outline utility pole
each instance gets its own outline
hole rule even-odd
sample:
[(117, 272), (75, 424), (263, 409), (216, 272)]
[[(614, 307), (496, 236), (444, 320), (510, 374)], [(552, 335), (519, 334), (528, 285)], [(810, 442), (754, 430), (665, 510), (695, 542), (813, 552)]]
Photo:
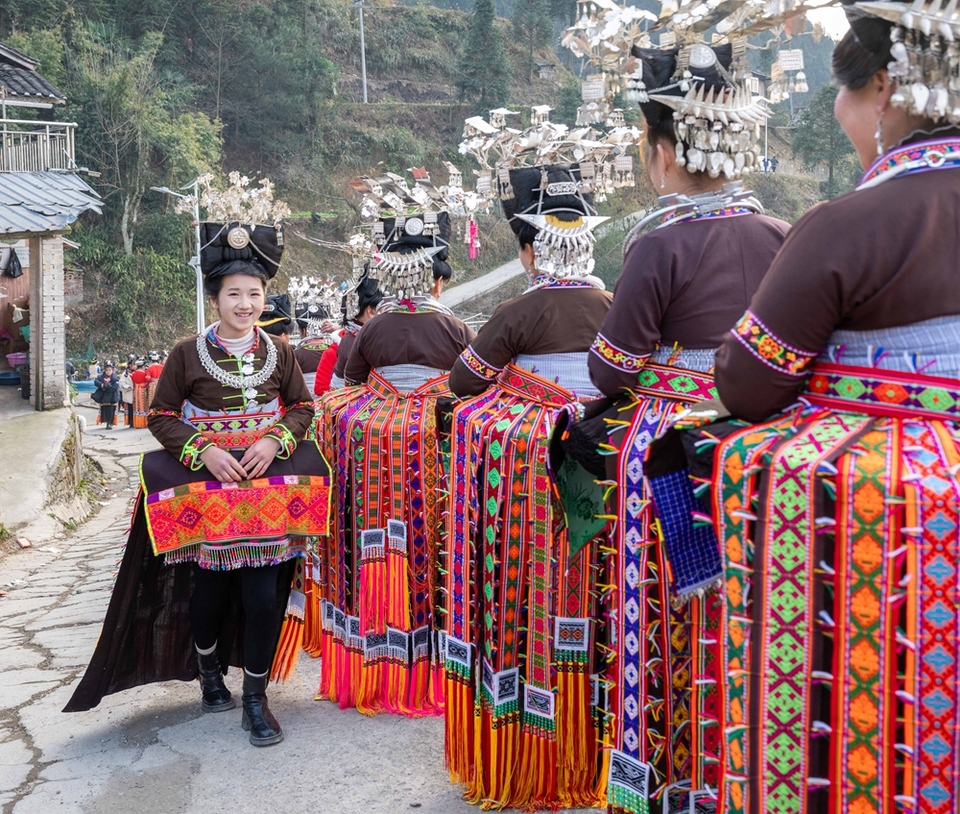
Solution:
[(359, 30), (361, 54), (361, 70), (363, 103), (368, 104), (366, 69), (364, 29), (363, 0), (354, 0), (350, 6), (359, 9)]

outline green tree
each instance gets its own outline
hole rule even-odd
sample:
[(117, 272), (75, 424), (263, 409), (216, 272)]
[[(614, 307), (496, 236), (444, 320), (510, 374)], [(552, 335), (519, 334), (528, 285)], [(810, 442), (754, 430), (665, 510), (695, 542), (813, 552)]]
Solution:
[(527, 49), (527, 73), (528, 79), (532, 79), (535, 64), (534, 59), (535, 50), (547, 45), (553, 33), (553, 22), (550, 7), (548, 0), (518, 0), (515, 10), (513, 20), (515, 38)]
[(509, 96), (509, 80), (506, 51), (501, 31), (497, 25), (493, 0), (476, 0), (472, 14), (468, 33), (458, 62), (456, 83), (461, 103), (471, 101), (479, 112), (505, 104)]
[(852, 145), (834, 116), (833, 109), (838, 90), (830, 85), (823, 85), (813, 96), (809, 105), (800, 112), (797, 126), (792, 140), (793, 155), (799, 156), (808, 170), (826, 165), (828, 175), (827, 180), (821, 184), (823, 197), (831, 198), (852, 188), (856, 170), (856, 164)]
[(149, 34), (135, 47), (116, 38), (103, 39), (87, 32), (80, 37), (69, 60), (74, 85), (71, 102), (83, 113), (84, 127), (78, 132), (78, 146), (82, 162), (102, 173), (98, 188), (105, 194), (111, 213), (118, 218), (123, 251), (128, 256), (133, 254), (142, 200), (151, 185), (177, 185), (215, 167), (219, 160), (219, 123), (185, 107), (191, 91), (178, 78), (162, 74), (156, 67), (156, 57), (164, 39), (157, 33)]

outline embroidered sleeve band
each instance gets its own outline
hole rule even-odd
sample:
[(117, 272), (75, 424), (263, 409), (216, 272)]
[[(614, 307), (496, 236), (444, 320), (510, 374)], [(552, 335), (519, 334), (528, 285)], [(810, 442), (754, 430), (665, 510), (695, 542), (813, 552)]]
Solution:
[(497, 368), (487, 364), (469, 345), (461, 354), (459, 358), (474, 375), (486, 381), (492, 381), (496, 379), (502, 371), (502, 368)]
[(649, 358), (650, 354), (640, 355), (635, 355), (621, 349), (614, 345), (601, 334), (598, 334), (590, 350), (612, 367), (630, 373), (639, 372)]
[(784, 342), (766, 327), (749, 309), (733, 329), (734, 335), (758, 360), (772, 369), (794, 376), (805, 376), (805, 370), (816, 356), (817, 352), (811, 352), (795, 348)]
[(148, 411), (148, 416), (165, 416), (177, 418), (178, 420), (182, 419), (182, 412), (178, 411), (166, 410), (152, 409)]
[(297, 447), (297, 440), (289, 429), (282, 424), (278, 423), (272, 427), (265, 433), (265, 437), (273, 437), (280, 441), (281, 448), (276, 457), (280, 459), (288, 459)]
[(180, 462), (192, 471), (196, 471), (203, 467), (203, 463), (200, 459), (200, 454), (208, 448), (215, 445), (213, 441), (204, 437), (200, 433), (196, 433), (183, 446), (180, 456)]

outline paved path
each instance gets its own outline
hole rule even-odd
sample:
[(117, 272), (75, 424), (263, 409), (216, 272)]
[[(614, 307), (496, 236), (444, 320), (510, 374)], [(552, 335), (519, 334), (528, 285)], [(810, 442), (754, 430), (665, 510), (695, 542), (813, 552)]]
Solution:
[(440, 294), (440, 301), (449, 307), (455, 307), (469, 300), (494, 290), (504, 283), (523, 274), (524, 270), (519, 259), (508, 262), (480, 277), (445, 290)]
[[(211, 716), (200, 712), (198, 685), (172, 681), (108, 696), (97, 709), (86, 713), (60, 713), (92, 652), (105, 610), (129, 519), (138, 452), (156, 446), (145, 430), (92, 430), (85, 435), (85, 446), (103, 465), (108, 486), (114, 490), (97, 516), (69, 537), (12, 554), (0, 562), (0, 633), (0, 804), (3, 814), (212, 814), (216, 812), (282, 814), (463, 814), (479, 810), (462, 802), (458, 788), (449, 783), (443, 764), (443, 724), (439, 718), (408, 720), (390, 716), (368, 718), (313, 699), (319, 664), (303, 655), (293, 681), (270, 690), (271, 704), (287, 735), (283, 744), (258, 750), (249, 745), (240, 727), (240, 709)], [(226, 683), (239, 695), (239, 675), (231, 670)]]

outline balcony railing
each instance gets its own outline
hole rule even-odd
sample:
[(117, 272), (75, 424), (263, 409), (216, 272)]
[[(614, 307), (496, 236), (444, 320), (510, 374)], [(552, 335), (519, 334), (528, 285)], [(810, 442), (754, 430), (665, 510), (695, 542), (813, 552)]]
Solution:
[(28, 172), (75, 168), (75, 133), (76, 123), (32, 121), (0, 118), (0, 172)]

